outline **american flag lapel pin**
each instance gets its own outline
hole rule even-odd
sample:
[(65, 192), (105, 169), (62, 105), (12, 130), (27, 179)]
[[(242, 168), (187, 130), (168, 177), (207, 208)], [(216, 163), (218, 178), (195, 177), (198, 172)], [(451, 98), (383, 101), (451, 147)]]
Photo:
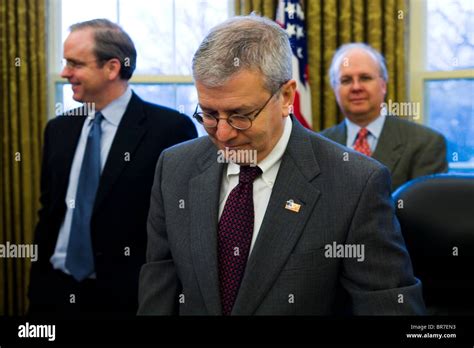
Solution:
[(301, 207), (301, 205), (296, 203), (291, 199), (287, 201), (286, 202), (285, 209), (292, 211), (296, 213), (298, 213)]

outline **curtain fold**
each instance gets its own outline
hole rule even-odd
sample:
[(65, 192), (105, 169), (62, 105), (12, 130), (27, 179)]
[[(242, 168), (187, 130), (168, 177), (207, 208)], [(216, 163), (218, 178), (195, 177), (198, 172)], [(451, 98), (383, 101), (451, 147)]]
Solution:
[(267, 17), (271, 19), (275, 19), (275, 14), (278, 2), (278, 0), (235, 0), (234, 5), (235, 3), (235, 15), (247, 15), (254, 11), (258, 14)]
[[(47, 120), (46, 109), (47, 98), (46, 92), (45, 0), (0, 0), (0, 132), (1, 136), (0, 149), (0, 244), (4, 247), (10, 245), (16, 247), (33, 243), (33, 237), (39, 203), (39, 191), (42, 133)], [(26, 292), (29, 278), (30, 258), (1, 257), (0, 262), (0, 315), (23, 315), (27, 308)]]
[[(405, 30), (407, 17), (405, 0), (305, 0), (304, 6), (308, 43), (309, 74), (312, 98), (312, 109), (313, 129), (317, 131), (330, 127), (340, 122), (344, 118), (339, 110), (332, 90), (329, 83), (328, 72), (332, 57), (336, 49), (344, 43), (353, 42), (366, 42), (382, 53), (386, 60), (389, 77), (386, 98), (396, 102), (404, 101), (406, 97), (405, 50)], [(246, 15), (254, 11), (269, 18), (274, 19), (278, 1), (270, 0), (235, 0), (235, 15)]]

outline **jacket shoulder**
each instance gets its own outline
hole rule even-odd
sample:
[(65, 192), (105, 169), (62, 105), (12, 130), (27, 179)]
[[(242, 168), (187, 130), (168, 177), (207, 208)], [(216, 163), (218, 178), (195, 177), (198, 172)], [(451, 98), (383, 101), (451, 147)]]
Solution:
[(147, 117), (148, 121), (153, 128), (162, 132), (176, 133), (179, 129), (184, 133), (186, 133), (188, 138), (195, 138), (197, 135), (196, 127), (190, 117), (171, 108), (145, 101), (137, 97), (138, 103), (142, 105), (143, 111)]
[(322, 165), (336, 167), (340, 165), (346, 168), (354, 166), (355, 167), (361, 166), (370, 170), (373, 170), (377, 168), (384, 167), (379, 162), (370, 157), (365, 156), (354, 150), (338, 143), (329, 138), (329, 140), (325, 135), (317, 134), (312, 134), (310, 137), (312, 142), (313, 150), (317, 159)]
[(183, 161), (194, 162), (198, 159), (203, 159), (206, 155), (206, 157), (213, 153), (217, 154), (217, 149), (208, 136), (203, 136), (198, 138), (192, 139), (175, 145), (164, 150), (163, 155), (167, 157), (167, 161), (176, 161), (180, 162)]
[(71, 124), (83, 123), (87, 116), (85, 116), (81, 113), (80, 109), (74, 109), (79, 111), (76, 112), (78, 113), (74, 113), (72, 109), (68, 114), (66, 114), (56, 115), (52, 118), (47, 121), (46, 125), (46, 129), (60, 129), (63, 127), (70, 127)]
[(388, 169), (377, 161), (361, 154), (345, 146), (322, 135), (306, 129), (302, 130), (300, 129), (296, 135), (295, 133), (292, 140), (290, 137), (290, 154), (293, 158), (296, 166), (317, 166), (319, 171), (326, 180), (330, 181), (335, 180), (341, 183), (340, 178), (344, 178), (344, 182), (360, 183), (364, 182), (376, 171)]
[[(389, 191), (390, 185), (390, 176), (388, 168), (374, 159), (359, 153), (350, 148), (335, 142), (319, 134), (314, 133), (309, 135), (305, 142), (309, 143), (314, 156), (314, 160), (319, 169), (320, 175), (315, 183), (329, 192), (335, 192), (339, 194), (341, 192), (362, 192), (371, 178), (376, 178), (383, 189)], [(307, 159), (302, 165), (307, 165), (310, 163)]]
[(188, 116), (182, 113), (181, 113), (174, 109), (161, 105), (156, 104), (146, 101), (140, 99), (140, 103), (143, 105), (143, 109), (146, 114), (150, 116), (152, 120), (160, 119), (161, 122), (164, 118), (165, 119), (170, 122), (179, 122), (179, 121), (183, 122), (190, 121), (192, 122)]
[(400, 130), (403, 135), (412, 140), (415, 139), (422, 141), (432, 140), (435, 139), (444, 141), (444, 136), (439, 132), (429, 127), (417, 123), (412, 121), (406, 120), (396, 116), (387, 116), (386, 123), (396, 127)]
[(321, 131), (318, 133), (326, 137), (331, 138), (335, 135), (339, 133), (341, 130), (341, 123), (338, 124), (333, 126), (325, 129)]

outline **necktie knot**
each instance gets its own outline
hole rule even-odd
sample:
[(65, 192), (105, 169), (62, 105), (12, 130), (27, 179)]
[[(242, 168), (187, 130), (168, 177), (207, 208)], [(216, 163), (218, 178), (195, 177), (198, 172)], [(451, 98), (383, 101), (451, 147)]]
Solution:
[(358, 138), (361, 139), (366, 138), (369, 132), (366, 128), (361, 128), (358, 133)]
[(101, 122), (103, 118), (103, 114), (99, 111), (100, 112), (96, 112), (92, 121), (95, 125), (100, 125)]
[(239, 183), (244, 183), (248, 184), (253, 182), (258, 176), (262, 174), (262, 170), (257, 166), (240, 166), (239, 181)]
[(355, 150), (367, 156), (371, 156), (371, 151), (370, 146), (368, 142), (367, 136), (370, 132), (365, 128), (361, 128), (358, 133), (357, 138), (354, 144), (354, 150)]

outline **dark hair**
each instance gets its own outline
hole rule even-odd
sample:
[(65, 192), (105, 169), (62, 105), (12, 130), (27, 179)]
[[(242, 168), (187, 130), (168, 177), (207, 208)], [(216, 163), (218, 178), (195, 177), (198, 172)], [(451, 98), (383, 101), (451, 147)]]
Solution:
[(96, 19), (78, 23), (77, 23), (69, 27), (71, 32), (88, 28), (92, 28), (94, 31), (94, 35), (95, 43), (93, 51), (96, 57), (102, 65), (107, 61), (113, 58), (117, 58), (121, 62), (120, 76), (122, 79), (129, 80), (132, 76), (136, 66), (137, 53), (133, 42), (128, 34), (118, 25), (106, 19)]

